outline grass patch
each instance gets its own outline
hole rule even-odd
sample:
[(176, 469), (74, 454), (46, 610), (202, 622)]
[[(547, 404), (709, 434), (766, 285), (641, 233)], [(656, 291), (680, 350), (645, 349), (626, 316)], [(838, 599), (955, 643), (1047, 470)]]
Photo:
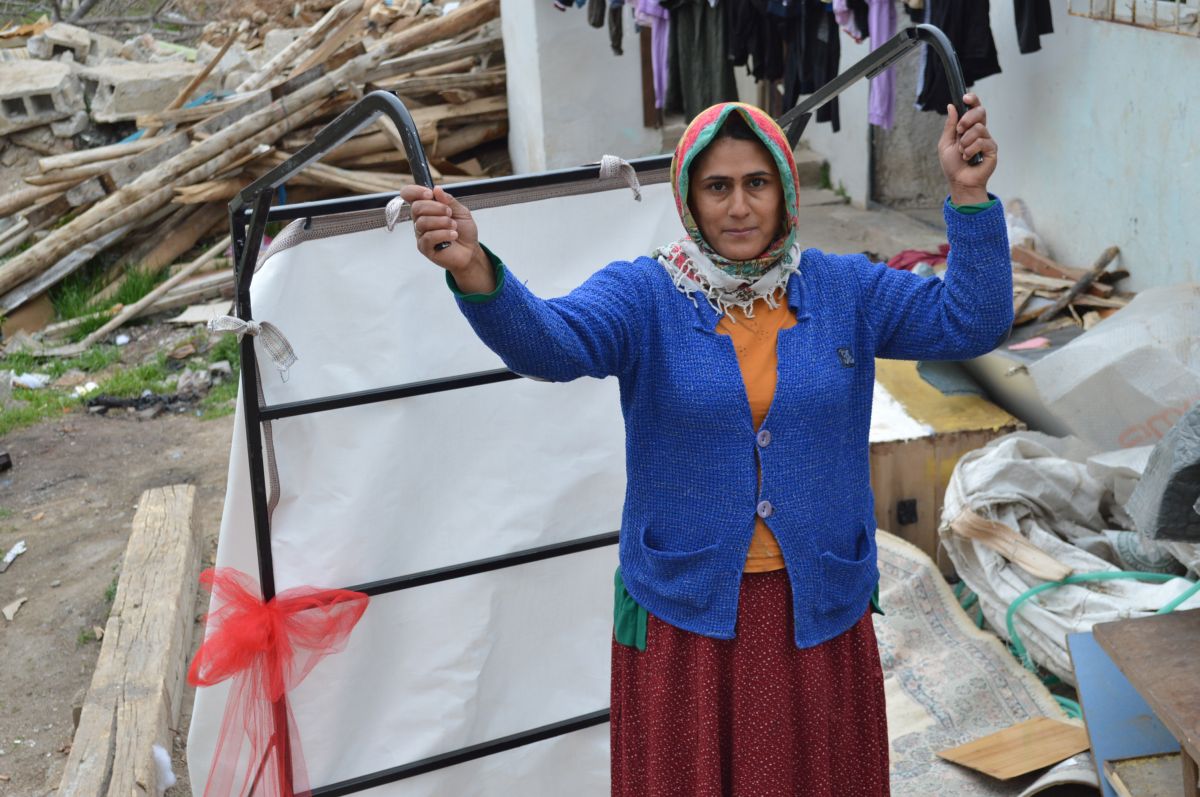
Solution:
[(144, 391), (149, 390), (155, 393), (166, 393), (170, 391), (170, 386), (167, 382), (168, 372), (165, 355), (160, 354), (154, 362), (139, 365), (117, 372), (100, 384), (98, 394), (126, 398), (132, 398), (142, 395)]
[(114, 576), (112, 581), (105, 590), (104, 597), (105, 603), (112, 604), (115, 599), (118, 586), (118, 576)]
[(89, 373), (97, 372), (119, 361), (121, 351), (114, 345), (101, 345), (92, 347), (76, 357), (67, 359), (59, 358), (40, 359), (26, 352), (19, 352), (0, 358), (0, 370), (10, 370), (17, 374), (24, 373), (45, 373), (55, 379), (72, 370), (79, 370)]
[(234, 378), (226, 381), (219, 385), (214, 386), (199, 404), (202, 419), (212, 419), (226, 416), (232, 414), (236, 408), (236, 400), (239, 384), (235, 370)]
[(232, 334), (220, 334), (216, 341), (206, 354), (207, 360), (210, 364), (224, 360), (229, 362), (233, 368), (236, 376), (240, 363), (240, 344), (237, 336)]
[(829, 161), (823, 161), (820, 170), (820, 178), (819, 189), (832, 190), (831, 171)]
[(94, 267), (86, 269), (71, 276), (51, 291), (51, 299), (60, 320), (84, 318), (69, 334), (71, 340), (80, 340), (101, 327), (110, 320), (111, 316), (103, 312), (117, 305), (131, 305), (142, 299), (167, 275), (165, 269), (158, 273), (132, 266), (126, 269), (116, 292), (111, 298), (98, 300), (94, 296), (103, 288), (102, 281), (107, 269), (103, 263), (99, 263)]
[(11, 518), (13, 514), (12, 510), (5, 507), (0, 507), (0, 520)]
[(93, 642), (98, 641), (98, 638), (93, 630), (89, 628), (85, 628), (80, 630), (77, 636), (77, 646), (82, 647)]
[(8, 408), (0, 411), (0, 438), (17, 429), (34, 424), (47, 418), (61, 416), (80, 406), (80, 399), (73, 395), (49, 389), (37, 390), (13, 389), (13, 397), (16, 401)]

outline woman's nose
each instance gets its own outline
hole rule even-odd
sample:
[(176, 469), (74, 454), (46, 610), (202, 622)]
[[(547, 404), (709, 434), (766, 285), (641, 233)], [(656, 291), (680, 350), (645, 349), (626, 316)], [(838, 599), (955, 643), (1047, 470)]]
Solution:
[(729, 212), (731, 216), (738, 217), (743, 217), (749, 214), (750, 209), (746, 194), (741, 188), (735, 188), (732, 194)]

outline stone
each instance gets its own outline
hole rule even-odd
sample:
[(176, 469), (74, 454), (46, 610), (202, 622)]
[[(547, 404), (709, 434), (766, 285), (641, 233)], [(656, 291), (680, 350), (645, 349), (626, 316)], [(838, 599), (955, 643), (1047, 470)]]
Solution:
[(72, 208), (90, 204), (104, 198), (108, 194), (99, 178), (91, 178), (68, 190), (66, 196), (68, 203)]
[(137, 418), (142, 421), (154, 419), (163, 414), (166, 410), (165, 406), (161, 403), (157, 402), (136, 412)]
[(67, 118), (85, 107), (80, 84), (71, 66), (53, 61), (14, 61), (0, 63), (0, 135), (5, 135), (29, 128), (41, 126)]
[[(172, 61), (158, 63), (151, 69), (140, 63), (107, 63), (81, 70), (85, 85), (94, 84), (95, 88), (91, 98), (92, 119), (104, 123), (134, 120), (140, 114), (156, 112), (166, 107), (203, 67), (183, 62)], [(196, 96), (219, 87), (219, 79), (211, 73), (195, 90)]]
[(39, 35), (30, 38), (26, 46), (31, 57), (44, 60), (56, 58), (64, 53), (71, 53), (75, 62), (83, 63), (88, 55), (92, 45), (91, 35), (86, 29), (62, 22), (52, 25)]
[(208, 367), (208, 373), (210, 378), (214, 384), (218, 384), (228, 379), (232, 378), (233, 373), (230, 362), (226, 360), (211, 363)]
[(82, 385), (88, 380), (87, 374), (81, 370), (77, 369), (71, 369), (58, 378), (52, 383), (54, 387), (61, 389), (71, 389), (77, 386)]

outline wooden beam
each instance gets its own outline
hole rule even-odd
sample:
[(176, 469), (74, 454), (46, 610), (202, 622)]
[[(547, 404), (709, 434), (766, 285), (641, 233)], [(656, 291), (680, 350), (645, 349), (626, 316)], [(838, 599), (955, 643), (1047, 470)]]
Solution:
[(199, 524), (193, 522), (195, 486), (175, 485), (147, 490), (139, 501), (99, 656), (57, 794), (75, 797), (109, 797), (113, 795), (155, 794), (159, 786), (151, 749), (155, 744), (171, 751), (173, 731), (178, 721), (194, 621), (193, 611), (200, 561)]
[(132, 183), (147, 172), (181, 154), (187, 150), (190, 145), (190, 139), (187, 133), (179, 132), (168, 137), (156, 139), (158, 146), (113, 162), (102, 179), (108, 189), (113, 192)]
[(316, 42), (321, 40), (335, 28), (342, 19), (358, 14), (364, 4), (363, 0), (342, 0), (334, 6), (315, 24), (272, 58), (259, 70), (244, 80), (235, 88), (237, 92), (250, 91), (264, 86)]
[(311, 52), (298, 63), (292, 71), (299, 74), (313, 67), (324, 63), (345, 44), (350, 37), (357, 33), (361, 33), (365, 27), (366, 18), (362, 12), (348, 17)]
[(180, 124), (205, 120), (214, 115), (236, 108), (252, 99), (252, 95), (239, 95), (227, 100), (208, 103), (187, 108), (181, 108), (150, 113), (140, 114), (136, 117), (136, 124), (142, 128), (159, 127), (168, 124)]
[(38, 200), (51, 195), (65, 192), (74, 186), (75, 182), (67, 181), (50, 185), (34, 186), (17, 190), (0, 197), (0, 218), (4, 218), (33, 206)]
[(127, 276), (127, 269), (131, 267), (148, 273), (157, 274), (191, 249), (226, 218), (226, 209), (218, 204), (202, 205), (193, 211), (184, 211), (180, 217), (172, 216), (173, 222), (165, 225), (166, 233), (155, 238), (153, 244), (144, 253), (140, 252), (134, 257), (124, 257), (119, 265), (120, 275), (95, 295), (98, 300), (106, 300), (114, 297)]

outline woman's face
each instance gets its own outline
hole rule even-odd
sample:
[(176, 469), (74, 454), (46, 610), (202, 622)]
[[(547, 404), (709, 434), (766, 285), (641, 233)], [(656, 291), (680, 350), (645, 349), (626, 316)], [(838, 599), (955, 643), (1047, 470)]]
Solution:
[(724, 137), (713, 140), (697, 158), (692, 167), (688, 201), (692, 214), (705, 240), (721, 256), (734, 261), (750, 260), (762, 254), (780, 233), (783, 217), (783, 192), (777, 168), (766, 148), (757, 142)]

